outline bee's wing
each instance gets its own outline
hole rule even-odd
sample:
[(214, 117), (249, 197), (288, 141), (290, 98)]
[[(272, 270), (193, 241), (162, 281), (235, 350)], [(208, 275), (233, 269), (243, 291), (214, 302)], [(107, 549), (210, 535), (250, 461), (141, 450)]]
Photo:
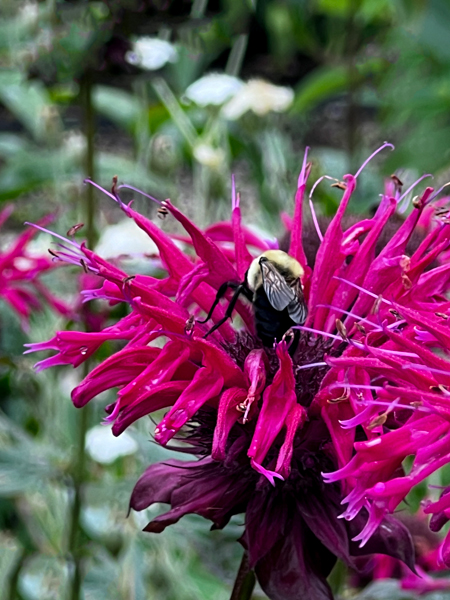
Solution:
[(296, 296), (294, 290), (288, 285), (286, 281), (274, 266), (268, 261), (260, 262), (261, 273), (262, 275), (263, 288), (271, 305), (275, 310), (282, 311), (291, 303), (296, 300)]
[(307, 315), (307, 307), (305, 302), (302, 288), (301, 284), (298, 279), (293, 289), (295, 293), (295, 299), (287, 306), (289, 315), (294, 322), (302, 326), (305, 323)]

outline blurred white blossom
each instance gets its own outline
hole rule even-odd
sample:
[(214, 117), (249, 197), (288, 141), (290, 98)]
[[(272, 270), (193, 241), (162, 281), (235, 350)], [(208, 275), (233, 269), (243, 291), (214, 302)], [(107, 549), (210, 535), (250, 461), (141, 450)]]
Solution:
[(243, 86), (244, 82), (237, 78), (229, 75), (217, 73), (212, 73), (202, 77), (193, 83), (187, 88), (183, 97), (184, 100), (189, 100), (200, 106), (215, 105), (221, 105), (235, 95)]
[(159, 69), (169, 62), (176, 62), (178, 57), (177, 49), (170, 43), (159, 38), (143, 37), (137, 40), (133, 45), (132, 51), (127, 52), (125, 58), (129, 63), (140, 67), (147, 70), (155, 70)]
[(119, 437), (114, 437), (111, 431), (111, 427), (102, 425), (96, 425), (87, 432), (85, 447), (87, 452), (94, 461), (104, 464), (110, 464), (120, 457), (130, 455), (136, 452), (138, 448), (137, 442), (126, 432), (122, 433)]
[(223, 162), (225, 158), (225, 154), (223, 150), (214, 148), (208, 144), (204, 143), (199, 143), (194, 149), (194, 156), (196, 160), (200, 163), (213, 169), (219, 168)]
[(232, 120), (238, 119), (249, 110), (261, 117), (271, 111), (280, 112), (287, 110), (292, 103), (294, 98), (294, 92), (291, 88), (278, 86), (269, 83), (262, 80), (255, 79), (248, 82), (244, 85), (222, 109), (222, 113), (225, 118)]
[(109, 259), (124, 256), (136, 257), (140, 258), (145, 255), (157, 254), (158, 250), (155, 244), (143, 230), (137, 229), (133, 221), (129, 218), (120, 221), (116, 224), (105, 227), (102, 232), (95, 250), (102, 258)]

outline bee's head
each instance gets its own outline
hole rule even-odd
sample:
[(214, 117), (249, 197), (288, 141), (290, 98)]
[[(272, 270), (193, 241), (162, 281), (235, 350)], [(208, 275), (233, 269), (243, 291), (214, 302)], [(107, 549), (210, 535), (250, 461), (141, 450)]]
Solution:
[(265, 261), (270, 262), (280, 273), (286, 280), (291, 281), (302, 278), (304, 274), (304, 271), (298, 261), (282, 250), (267, 250), (253, 260), (246, 274), (246, 281), (248, 286), (251, 291), (255, 291), (262, 283), (262, 278), (260, 264)]

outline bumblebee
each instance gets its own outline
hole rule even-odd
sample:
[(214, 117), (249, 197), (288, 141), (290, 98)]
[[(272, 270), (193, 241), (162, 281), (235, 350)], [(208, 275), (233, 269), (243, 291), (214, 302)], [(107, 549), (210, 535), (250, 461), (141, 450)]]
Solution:
[[(257, 334), (265, 347), (272, 347), (275, 341), (280, 341), (285, 333), (294, 325), (301, 325), (305, 322), (307, 315), (307, 309), (304, 298), (301, 280), (304, 272), (297, 260), (280, 250), (268, 250), (253, 260), (242, 283), (226, 282), (219, 288), (214, 302), (206, 318), (198, 323), (206, 323), (211, 317), (215, 308), (228, 289), (235, 290), (223, 318), (219, 321), (207, 332), (206, 337), (216, 330), (230, 317), (240, 295), (244, 296), (252, 303)], [(294, 352), (296, 344), (291, 344), (290, 351)]]

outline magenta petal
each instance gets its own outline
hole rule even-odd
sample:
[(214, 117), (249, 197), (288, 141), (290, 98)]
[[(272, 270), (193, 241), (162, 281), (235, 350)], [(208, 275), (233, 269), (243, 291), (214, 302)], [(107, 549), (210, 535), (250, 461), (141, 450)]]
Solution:
[(193, 265), (191, 261), (174, 243), (167, 234), (166, 234), (151, 221), (129, 207), (129, 214), (140, 228), (145, 231), (158, 247), (162, 261), (168, 271), (176, 280), (180, 280), (185, 274), (189, 272)]
[(291, 232), (291, 241), (289, 251), (290, 255), (297, 259), (304, 269), (307, 265), (306, 258), (302, 243), (303, 206), (304, 197), (307, 181), (311, 168), (310, 164), (307, 163), (307, 157), (309, 148), (306, 147), (302, 167), (298, 181), (298, 186), (295, 197), (295, 205), (293, 222), (293, 226)]
[(240, 209), (237, 205), (232, 212), (232, 221), (233, 235), (235, 247), (235, 252), (236, 266), (239, 279), (243, 282), (245, 274), (248, 269), (253, 258), (246, 247), (245, 240), (245, 235), (241, 225), (241, 213)]
[(254, 465), (258, 465), (258, 471), (262, 467), (262, 463), (275, 439), (280, 432), (292, 407), (296, 404), (295, 383), (292, 366), (292, 361), (287, 351), (286, 344), (283, 342), (277, 345), (277, 353), (280, 363), (279, 369), (275, 375), (273, 382), (265, 391), (263, 397), (263, 402), (249, 450), (247, 455), (253, 459)]
[(164, 383), (157, 385), (145, 394), (140, 397), (138, 402), (125, 407), (117, 418), (112, 428), (112, 433), (116, 436), (120, 435), (126, 428), (138, 419), (153, 412), (173, 405), (189, 385), (189, 381), (178, 380)]
[[(366, 274), (369, 270), (375, 254), (375, 246), (388, 220), (395, 210), (396, 204), (395, 200), (391, 199), (390, 205), (386, 206), (386, 210), (378, 216), (374, 217), (371, 229), (364, 240), (345, 271), (344, 278), (349, 281), (361, 285)], [(343, 281), (339, 281), (338, 285), (333, 298), (331, 304), (339, 308), (347, 309), (354, 301), (358, 294), (358, 290)], [(341, 314), (337, 313), (330, 316), (331, 323), (334, 329), (335, 318), (341, 318)], [(329, 330), (328, 326), (325, 330)]]
[(118, 395), (121, 407), (131, 404), (139, 400), (139, 397), (146, 394), (151, 391), (153, 387), (170, 380), (181, 365), (186, 362), (190, 353), (190, 347), (177, 339), (168, 342), (153, 361), (120, 391)]
[(113, 387), (122, 386), (127, 384), (134, 380), (146, 367), (150, 363), (154, 361), (161, 352), (159, 348), (144, 347), (135, 348), (133, 347), (124, 349), (111, 356), (91, 371), (77, 387), (72, 392), (72, 401), (76, 407), (82, 407), (93, 398), (102, 392)]
[(322, 243), (317, 253), (315, 266), (311, 284), (309, 307), (310, 311), (306, 323), (320, 329), (323, 325), (327, 310), (322, 308), (316, 308), (318, 304), (326, 303), (326, 293), (332, 277), (341, 265), (345, 256), (341, 250), (341, 244), (343, 236), (341, 225), (342, 218), (351, 196), (356, 186), (356, 181), (354, 177), (349, 174), (344, 177), (347, 186), (337, 212), (326, 232)]
[(217, 416), (217, 422), (214, 431), (214, 436), (211, 456), (216, 460), (224, 460), (227, 439), (230, 431), (235, 422), (242, 416), (242, 411), (238, 411), (238, 406), (243, 403), (247, 396), (246, 390), (241, 388), (230, 388), (223, 393), (220, 399)]
[[(205, 229), (205, 234), (214, 241), (234, 241), (233, 228), (232, 224), (227, 221), (225, 222), (219, 222), (210, 226)], [(263, 251), (268, 250), (269, 246), (266, 241), (259, 237), (246, 227), (240, 226), (244, 237), (244, 241), (247, 246), (252, 246)]]
[(197, 254), (209, 268), (210, 274), (210, 282), (218, 287), (225, 281), (239, 281), (238, 274), (232, 265), (225, 257), (219, 248), (184, 215), (178, 209), (167, 201), (167, 206), (175, 218), (180, 222), (191, 237)]
[(440, 558), (443, 564), (448, 568), (450, 568), (450, 531), (446, 536), (440, 550)]
[(160, 423), (155, 430), (155, 439), (162, 444), (165, 445), (176, 433), (195, 413), (204, 404), (219, 394), (223, 386), (223, 379), (215, 368), (207, 367), (202, 367), (196, 372), (189, 385), (180, 396), (173, 407)]
[(302, 426), (306, 420), (307, 416), (306, 410), (301, 405), (295, 404), (287, 416), (286, 423), (286, 435), (285, 440), (280, 450), (275, 470), (285, 479), (289, 476), (291, 461), (293, 453), (293, 444), (295, 435)]

